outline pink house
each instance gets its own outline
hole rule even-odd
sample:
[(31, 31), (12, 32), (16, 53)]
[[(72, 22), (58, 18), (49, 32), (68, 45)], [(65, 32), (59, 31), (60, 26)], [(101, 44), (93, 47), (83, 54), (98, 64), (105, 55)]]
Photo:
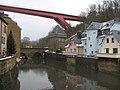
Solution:
[(83, 46), (81, 42), (81, 39), (76, 36), (74, 37), (71, 39), (70, 40), (70, 41), (65, 47), (66, 54), (67, 53), (78, 55), (83, 55)]

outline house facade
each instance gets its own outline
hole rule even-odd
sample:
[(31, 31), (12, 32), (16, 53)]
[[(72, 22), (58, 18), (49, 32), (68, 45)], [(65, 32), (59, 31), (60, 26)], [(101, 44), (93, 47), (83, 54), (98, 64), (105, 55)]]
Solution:
[(86, 35), (83, 39), (82, 37), (82, 41), (84, 49), (84, 55), (94, 55), (99, 51), (98, 48), (98, 42), (97, 38), (98, 34), (98, 31), (101, 25), (101, 23), (93, 22), (92, 22), (85, 31), (86, 33)]
[(3, 52), (3, 51), (6, 52), (7, 48), (7, 37), (9, 34), (11, 30), (12, 32), (15, 43), (16, 53), (16, 57), (19, 58), (20, 57), (20, 53), (21, 41), (21, 29), (17, 24), (16, 22), (11, 19), (8, 15), (9, 14), (4, 14), (4, 12), (0, 12), (0, 17), (1, 17), (0, 21), (1, 19), (0, 26), (0, 31), (1, 29), (0, 36), (1, 34), (0, 38), (1, 36), (0, 40), (1, 46), (2, 47), (1, 51), (1, 55), (5, 54)]
[(48, 37), (48, 44), (47, 44), (50, 49), (55, 51), (56, 50), (62, 48), (60, 49), (64, 49), (65, 44), (65, 40), (67, 37), (67, 35), (62, 28), (58, 25), (56, 26), (55, 26), (51, 32), (49, 32), (47, 39)]
[(71, 39), (67, 45), (66, 44), (65, 49), (66, 53), (68, 53), (78, 55), (83, 55), (83, 46), (81, 40), (81, 39), (76, 36), (75, 37)]
[(0, 19), (0, 57), (6, 56), (7, 46), (7, 34), (8, 24), (1, 16)]
[(83, 51), (84, 55), (89, 55), (87, 56), (91, 55), (95, 55), (100, 52), (101, 52), (101, 44), (106, 35), (113, 30), (117, 30), (120, 31), (120, 22), (112, 20), (109, 21), (101, 23), (96, 22), (92, 22), (88, 27), (83, 33), (84, 34), (85, 34), (83, 38), (82, 39), (83, 48), (84, 50)]
[(96, 55), (99, 57), (115, 58), (120, 58), (120, 31), (114, 30), (111, 31), (106, 35), (101, 43), (101, 45), (100, 52)]
[(9, 17), (4, 17), (4, 18), (8, 24), (8, 28), (7, 37), (9, 34), (11, 30), (12, 32), (15, 43), (16, 53), (16, 57), (19, 58), (20, 56), (21, 40), (21, 28), (17, 25), (18, 24)]

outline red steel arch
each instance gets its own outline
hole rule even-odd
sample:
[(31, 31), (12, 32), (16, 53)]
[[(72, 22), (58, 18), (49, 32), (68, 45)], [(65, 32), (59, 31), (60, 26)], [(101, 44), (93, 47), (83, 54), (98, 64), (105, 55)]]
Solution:
[(45, 18), (49, 18), (53, 19), (61, 25), (64, 29), (68, 29), (68, 23), (64, 20), (78, 21), (83, 22), (87, 19), (85, 17), (81, 17), (70, 15), (58, 13), (45, 11), (37, 10), (22, 8), (18, 7), (14, 7), (10, 6), (0, 5), (0, 10), (13, 12), (18, 13), (31, 15), (45, 17)]

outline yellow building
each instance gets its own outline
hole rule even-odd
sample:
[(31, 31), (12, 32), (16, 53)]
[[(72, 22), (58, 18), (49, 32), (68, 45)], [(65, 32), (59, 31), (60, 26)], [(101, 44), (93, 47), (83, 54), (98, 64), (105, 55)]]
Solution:
[(9, 17), (7, 16), (4, 17), (5, 20), (8, 24), (8, 30), (7, 34), (8, 36), (11, 30), (12, 32), (15, 43), (16, 49), (16, 57), (19, 58), (20, 56), (21, 40), (21, 28), (17, 25), (18, 24)]
[(7, 32), (8, 24), (0, 15), (0, 57), (2, 57), (6, 55), (7, 47)]

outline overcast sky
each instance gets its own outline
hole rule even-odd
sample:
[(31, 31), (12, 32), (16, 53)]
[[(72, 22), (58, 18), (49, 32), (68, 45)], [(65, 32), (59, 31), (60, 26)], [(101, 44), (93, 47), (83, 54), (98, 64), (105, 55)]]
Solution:
[[(34, 9), (40, 10), (53, 12), (62, 13), (73, 15), (77, 15), (76, 16), (80, 15), (81, 12), (86, 12), (88, 7), (92, 4), (97, 4), (102, 2), (102, 0), (6, 0), (8, 1), (4, 0), (0, 0), (0, 4), (5, 5), (20, 7)], [(6, 12), (4, 13), (9, 14), (10, 17), (15, 21), (16, 21), (21, 28), (22, 30), (22, 36), (21, 38), (25, 37), (29, 37), (32, 40), (36, 40), (40, 38), (45, 37), (48, 33), (48, 32), (52, 30), (53, 27), (57, 25), (57, 23), (52, 19), (51, 19), (40, 17), (27, 15), (14, 13), (10, 12)], [(71, 24), (75, 25), (76, 23), (74, 22)]]

